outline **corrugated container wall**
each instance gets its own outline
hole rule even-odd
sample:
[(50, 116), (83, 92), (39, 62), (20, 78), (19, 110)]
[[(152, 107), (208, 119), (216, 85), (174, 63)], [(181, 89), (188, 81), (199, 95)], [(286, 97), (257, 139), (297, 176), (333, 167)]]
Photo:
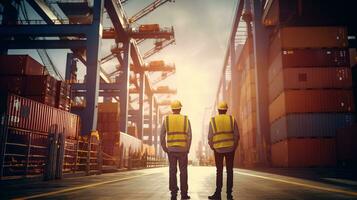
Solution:
[(265, 19), (263, 23), (268, 26), (276, 25), (280, 26), (328, 26), (340, 24), (346, 24), (346, 19), (354, 19), (354, 10), (355, 2), (347, 0), (337, 3), (333, 0), (287, 0), (275, 0), (273, 1), (267, 1), (267, 7), (270, 9), (265, 9), (266, 11), (269, 10), (266, 15)]
[(236, 113), (235, 116), (237, 120), (241, 137), (239, 147), (236, 151), (236, 155), (241, 155), (236, 160), (235, 166), (239, 166), (252, 167), (258, 162), (257, 157), (256, 145), (257, 141), (257, 136), (256, 93), (256, 87), (255, 85), (256, 81), (254, 64), (254, 60), (252, 48), (252, 39), (248, 38), (242, 50), (236, 69), (231, 70), (239, 73), (239, 83), (237, 83), (238, 91), (232, 92), (235, 96), (239, 98), (238, 102), (232, 102), (239, 105), (235, 106), (231, 106), (237, 109), (231, 113)]
[(97, 127), (101, 138), (103, 152), (111, 156), (117, 157), (120, 153), (119, 151), (120, 149), (120, 140), (121, 142), (120, 133), (119, 119), (120, 113), (120, 103), (118, 102), (106, 102), (102, 103), (98, 103), (98, 125)]
[(289, 68), (281, 70), (274, 79), (270, 82), (269, 93), (269, 99), (271, 103), (283, 90), (300, 89), (322, 89), (320, 88), (329, 89), (350, 89), (352, 86), (352, 78), (351, 69), (346, 67), (340, 67), (326, 68), (321, 67), (317, 68)]
[(347, 112), (351, 112), (355, 111), (353, 99), (353, 95), (351, 90), (286, 90), (277, 97), (269, 106), (269, 116), (270, 122), (274, 122), (277, 119), (283, 116), (294, 113), (330, 113)]
[(331, 166), (336, 165), (336, 147), (335, 138), (337, 130), (350, 125), (355, 122), (355, 105), (352, 90), (352, 74), (350, 66), (347, 31), (347, 24), (339, 23), (345, 16), (343, 7), (350, 4), (345, 3), (337, 4), (331, 0), (318, 0), (313, 2), (306, 0), (294, 0), (290, 1), (280, 0), (268, 1), (264, 13), (265, 18), (264, 25), (277, 25), (270, 36), (268, 55), (268, 61), (269, 103), (269, 118), (271, 125), (271, 153), (273, 166), (288, 167)]
[(0, 55), (0, 75), (42, 75), (44, 74), (44, 70), (42, 65), (28, 55)]
[(356, 119), (354, 115), (350, 113), (311, 113), (309, 114), (291, 114), (283, 117), (277, 120), (271, 124), (271, 142), (274, 143), (289, 138), (314, 137), (336, 137), (336, 130), (340, 128), (347, 127), (354, 123)]
[(272, 145), (271, 147), (272, 155), (272, 165), (276, 167), (305, 167), (328, 166), (334, 166), (336, 163), (336, 146), (334, 138), (290, 138), (292, 139), (285, 140)]
[(45, 133), (49, 133), (50, 129), (55, 126), (60, 133), (64, 132), (66, 138), (77, 138), (80, 130), (79, 124), (80, 124), (78, 116), (65, 111), (60, 110), (26, 98), (21, 97), (14, 95), (7, 95), (3, 94), (4, 96), (1, 100), (1, 106), (6, 106), (6, 111), (8, 118), (8, 126), (20, 129), (33, 131)]

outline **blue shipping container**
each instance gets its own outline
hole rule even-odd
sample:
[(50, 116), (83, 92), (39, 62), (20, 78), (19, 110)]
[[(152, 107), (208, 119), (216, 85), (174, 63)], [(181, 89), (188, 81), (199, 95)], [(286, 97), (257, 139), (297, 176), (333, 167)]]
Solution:
[(311, 114), (291, 114), (283, 117), (279, 119), (272, 123), (270, 128), (271, 132), (271, 143), (273, 144), (279, 141), (284, 140), (288, 138), (307, 137), (336, 137), (336, 130), (340, 128), (346, 127), (350, 125), (357, 120), (354, 114), (348, 113), (313, 113)]

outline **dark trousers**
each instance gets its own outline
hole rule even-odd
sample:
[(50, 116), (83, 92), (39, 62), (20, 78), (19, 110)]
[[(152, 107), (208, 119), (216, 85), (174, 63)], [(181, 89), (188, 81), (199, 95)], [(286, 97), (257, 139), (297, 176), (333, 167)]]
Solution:
[(224, 153), (218, 153), (216, 152), (214, 153), (215, 157), (216, 168), (217, 172), (216, 177), (216, 192), (219, 193), (221, 192), (223, 183), (223, 163), (224, 157), (226, 161), (227, 181), (227, 194), (231, 194), (232, 193), (233, 183), (233, 171), (234, 153), (236, 152), (232, 151), (234, 152)]
[(180, 172), (180, 181), (181, 195), (187, 195), (188, 189), (188, 182), (187, 184), (188, 179), (187, 170), (188, 158), (187, 153), (182, 152), (170, 152), (168, 153), (169, 163), (169, 170), (170, 174), (169, 179), (169, 188), (171, 192), (172, 195), (176, 195), (179, 189), (177, 185), (177, 175), (176, 177), (177, 171), (177, 163), (178, 161)]

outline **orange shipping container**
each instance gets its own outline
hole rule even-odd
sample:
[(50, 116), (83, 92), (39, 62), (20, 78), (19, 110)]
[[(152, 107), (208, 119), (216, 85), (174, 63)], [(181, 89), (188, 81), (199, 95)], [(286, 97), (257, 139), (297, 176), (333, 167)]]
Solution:
[(353, 112), (354, 110), (353, 94), (351, 90), (287, 90), (280, 94), (269, 106), (269, 115), (270, 123), (281, 117), (288, 114), (295, 113), (310, 113), (341, 112)]
[(330, 89), (343, 88), (352, 88), (352, 77), (350, 68), (342, 67), (337, 67), (333, 68), (288, 68), (281, 70), (275, 78), (270, 82), (269, 89), (269, 99), (271, 103), (283, 90), (292, 89), (321, 89), (326, 88)]
[(275, 144), (272, 144), (271, 148), (272, 158), (272, 165), (276, 167), (305, 167), (328, 166), (332, 166), (336, 165), (336, 144), (334, 138), (290, 138), (292, 139), (285, 140)]
[(347, 47), (348, 43), (347, 33), (347, 29), (344, 27), (331, 27), (323, 26), (319, 27), (317, 26), (315, 27), (287, 27), (281, 28), (274, 36), (271, 45), (271, 49), (281, 50), (281, 48), (285, 49), (306, 48), (318, 48), (337, 47), (342, 48)]
[(134, 137), (138, 137), (138, 135), (137, 126), (135, 125), (131, 126), (128, 126), (127, 129), (128, 134)]
[(100, 134), (102, 149), (104, 153), (109, 155), (111, 156), (115, 156), (119, 155), (120, 136), (120, 132), (101, 132)]
[(145, 25), (140, 25), (139, 27), (139, 31), (142, 32), (149, 32), (156, 31), (160, 31), (160, 27), (159, 24), (143, 24)]
[(103, 103), (99, 103), (98, 106), (98, 112), (114, 113), (118, 113), (119, 115), (120, 111), (120, 103), (118, 102), (107, 102)]
[(42, 65), (34, 59), (31, 57), (27, 55), (0, 55), (0, 74), (3, 75), (43, 75), (44, 73), (44, 69)]

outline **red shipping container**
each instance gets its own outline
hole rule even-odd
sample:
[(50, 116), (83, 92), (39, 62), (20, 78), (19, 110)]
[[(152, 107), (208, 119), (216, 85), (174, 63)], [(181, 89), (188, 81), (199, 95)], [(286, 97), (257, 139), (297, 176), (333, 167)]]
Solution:
[(27, 96), (25, 97), (41, 103), (52, 107), (55, 107), (56, 104), (55, 97), (50, 94), (43, 94), (45, 95), (37, 96)]
[(351, 90), (286, 90), (277, 97), (269, 106), (269, 116), (270, 122), (272, 122), (279, 118), (288, 114), (295, 113), (317, 113), (340, 112), (352, 112), (355, 110), (353, 98), (353, 94)]
[(276, 167), (315, 167), (336, 166), (336, 143), (335, 138), (291, 138), (271, 145), (272, 165)]
[(120, 132), (102, 132), (101, 134), (100, 132), (101, 138), (101, 143), (103, 152), (111, 156), (115, 156), (119, 154), (120, 137)]
[(75, 139), (78, 137), (79, 133), (79, 129), (78, 127), (80, 118), (76, 115), (62, 110), (56, 109), (56, 112), (53, 113), (52, 120), (52, 124), (56, 125), (58, 129), (59, 132), (65, 134), (66, 138), (70, 138)]
[(128, 126), (127, 129), (128, 134), (134, 137), (138, 137), (138, 134), (136, 125), (132, 126)]
[(11, 93), (15, 94), (20, 95), (23, 93), (24, 89), (24, 77), (22, 76), (0, 76), (0, 90)]
[(282, 69), (289, 68), (296, 68), (319, 67), (350, 67), (349, 60), (349, 54), (347, 49), (295, 49), (293, 50), (280, 50), (275, 56), (270, 56), (269, 61), (269, 68), (268, 72), (269, 82), (271, 82), (275, 77)]
[(340, 67), (336, 67), (332, 68), (289, 68), (281, 70), (275, 78), (270, 82), (269, 87), (269, 99), (271, 103), (283, 90), (296, 89), (335, 89), (340, 88), (347, 89), (352, 87), (352, 76), (350, 68)]
[(34, 131), (39, 132), (46, 134), (50, 131), (51, 127), (57, 126), (59, 132), (64, 132), (66, 137), (77, 137), (79, 133), (80, 129), (80, 124), (78, 116), (49, 106), (43, 104), (32, 100), (14, 95), (10, 95), (2, 94), (0, 100), (0, 110), (5, 110), (8, 118), (7, 126), (21, 129)]
[(29, 96), (40, 96), (46, 94), (54, 95), (52, 96), (55, 97), (56, 93), (56, 80), (52, 77), (48, 75), (43, 75), (41, 76), (27, 76), (26, 79), (26, 85), (24, 95)]
[(293, 49), (289, 50), (279, 49), (279, 51), (273, 55), (269, 55), (269, 65), (271, 69), (277, 70), (281, 68), (300, 67), (350, 67), (350, 62), (349, 53), (348, 49), (339, 48), (329, 49), (322, 48), (320, 49)]
[(0, 74), (3, 75), (43, 75), (44, 71), (43, 65), (38, 62), (29, 56), (27, 55), (0, 55)]
[(272, 37), (271, 45), (271, 49), (277, 47), (276, 50), (283, 49), (312, 48), (346, 48), (348, 44), (347, 31), (346, 27), (321, 26), (317, 26), (305, 27), (300, 26), (298, 27), (285, 27), (278, 29), (277, 33)]
[(64, 81), (56, 81), (56, 92), (57, 98), (70, 98), (70, 93), (71, 89), (70, 84), (68, 84)]
[(339, 66), (344, 67), (349, 67), (349, 53), (348, 49), (340, 49), (300, 49), (286, 50), (282, 50), (282, 62), (284, 67), (321, 67), (330, 66), (335, 67)]
[(352, 126), (345, 128), (337, 130), (336, 138), (337, 156), (338, 161), (340, 165), (345, 166), (357, 166), (357, 153), (356, 155), (357, 149), (357, 124), (353, 124)]

